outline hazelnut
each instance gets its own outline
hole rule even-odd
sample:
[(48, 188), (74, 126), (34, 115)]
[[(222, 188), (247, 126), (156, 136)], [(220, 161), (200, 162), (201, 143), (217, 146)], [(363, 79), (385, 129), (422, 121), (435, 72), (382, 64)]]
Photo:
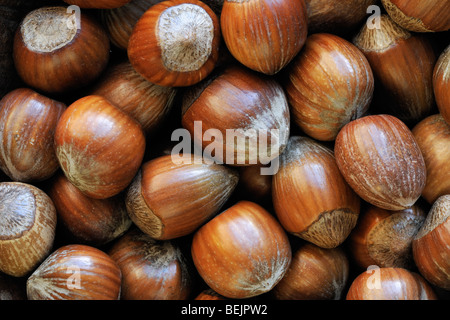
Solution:
[[(232, 65), (220, 70), (203, 82), (187, 90), (183, 96), (182, 107), (182, 127), (188, 130), (196, 146), (202, 149), (204, 155), (213, 158), (216, 162), (239, 166), (258, 165), (266, 165), (272, 160), (277, 158), (284, 150), (290, 133), (290, 116), (288, 102), (282, 86), (275, 80), (266, 76), (259, 74), (241, 66)], [(215, 138), (209, 137), (210, 133)]]
[(110, 42), (107, 34), (99, 23), (91, 17), (82, 12), (78, 22), (76, 12), (70, 12), (64, 7), (43, 7), (27, 13), (15, 35), (13, 55), (16, 69), (23, 81), (28, 85), (36, 89), (49, 93), (65, 93), (87, 85), (95, 81), (106, 67), (109, 60), (110, 48)]
[(450, 94), (448, 89), (450, 85), (450, 44), (440, 55), (434, 69), (433, 78), (434, 93), (438, 109), (444, 118), (446, 122), (450, 125)]
[(339, 170), (332, 150), (311, 138), (292, 135), (286, 149), (280, 157), (280, 167), (277, 173), (273, 176), (272, 193), (273, 202), (276, 215), (283, 227), (290, 233), (324, 248), (331, 248), (339, 246), (347, 237), (356, 224), (360, 208), (360, 199), (347, 183)]
[(417, 274), (402, 268), (380, 268), (376, 267), (362, 273), (355, 278), (348, 291), (346, 298), (348, 300), (435, 300), (436, 297), (430, 285)]
[(410, 208), (398, 211), (389, 211), (370, 205), (368, 205), (362, 212), (355, 228), (350, 235), (348, 243), (352, 257), (359, 267), (366, 269), (373, 265), (381, 267), (395, 267), (408, 269), (412, 269), (415, 267), (412, 254), (412, 242), (416, 234), (422, 225), (426, 216), (425, 212), (421, 206), (415, 205)]
[(166, 240), (176, 238), (190, 234), (218, 213), (221, 208), (229, 198), (238, 183), (238, 174), (233, 169), (214, 163), (197, 162), (193, 156), (184, 154), (186, 161), (174, 161), (171, 155), (167, 155), (156, 158), (144, 163), (128, 189), (126, 199), (127, 209), (132, 220), (143, 232), (158, 240)]
[(117, 240), (108, 253), (121, 269), (122, 275), (121, 299), (126, 300), (184, 300), (189, 298), (192, 289), (193, 279), (191, 271), (187, 261), (178, 245), (171, 241), (158, 241), (143, 233), (137, 229), (133, 229)]
[(450, 194), (450, 126), (440, 114), (434, 114), (423, 119), (411, 130), (421, 151), (426, 165), (427, 177), (425, 186), (422, 192), (422, 196), (427, 200), (429, 204), (433, 204), (438, 197), (446, 194)]
[(101, 250), (91, 246), (76, 244), (69, 244), (59, 248), (49, 255), (28, 278), (26, 284), (27, 296), (29, 300), (118, 300), (120, 297), (121, 279), (121, 271), (119, 267), (111, 257)]
[(450, 10), (450, 5), (448, 1), (432, 0), (381, 0), (384, 7), (393, 20), (398, 24), (409, 31), (420, 32), (428, 32), (445, 31), (450, 29), (450, 18), (449, 14)]
[(355, 192), (364, 200), (371, 204), (387, 210), (401, 210), (413, 206), (421, 195), (426, 183), (426, 167), (422, 153), (411, 131), (404, 123), (394, 116), (381, 114), (368, 116), (352, 121), (342, 128), (336, 139), (334, 149), (337, 164), (343, 176)]
[(240, 201), (218, 215), (200, 228), (194, 235), (191, 250), (193, 261), (200, 275), (210, 288), (224, 297), (237, 299), (254, 297), (270, 291), (284, 276), (291, 262), (292, 255), (289, 241), (285, 232), (274, 217), (262, 207), (249, 201)]
[(366, 23), (353, 40), (354, 44), (363, 52), (369, 62), (375, 77), (374, 107), (372, 109), (378, 113), (385, 113), (393, 115), (409, 125), (413, 125), (433, 112), (435, 105), (432, 80), (436, 57), (429, 38), (416, 34), (411, 33), (397, 25), (389, 16), (384, 14), (379, 18), (380, 28), (370, 28)]
[(339, 247), (330, 249), (321, 248), (313, 244), (306, 243), (300, 246), (293, 254), (292, 261), (286, 274), (273, 290), (274, 297), (279, 300), (340, 300), (346, 288), (349, 277), (349, 261), (343, 249)]
[(57, 217), (55, 208), (53, 202), (44, 191), (32, 185), (18, 182), (2, 182), (0, 185), (0, 271), (8, 275), (16, 277), (21, 277), (26, 276), (34, 270), (50, 253), (54, 242)]
[(276, 74), (288, 64), (298, 53), (304, 45), (307, 34), (307, 14), (304, 0), (252, 0), (244, 1), (224, 0), (220, 18), (223, 37), (226, 45), (230, 52), (240, 63), (253, 70), (270, 75)]
[(65, 104), (49, 98), (27, 88), (19, 88), (10, 92), (0, 100), (0, 167), (12, 180), (23, 182), (35, 182), (45, 180), (51, 177), (59, 168), (58, 161), (54, 149), (54, 135), (57, 124), (62, 114), (66, 108)]
[(133, 66), (144, 78), (153, 83), (163, 86), (181, 87), (190, 86), (201, 81), (212, 72), (218, 60), (221, 35), (220, 32), (219, 21), (215, 13), (203, 2), (196, 0), (170, 0), (157, 3), (149, 8), (136, 23), (128, 43), (128, 57)]
[(331, 141), (335, 139), (340, 129), (347, 123), (364, 115), (368, 111), (374, 91), (374, 80), (371, 68), (365, 56), (353, 44), (342, 38), (332, 34), (320, 33), (309, 36), (303, 49), (294, 60), (287, 71), (287, 79), (285, 85), (286, 92), (291, 109), (292, 117), (301, 130), (313, 138), (322, 141)]
[(450, 195), (447, 194), (440, 197), (434, 202), (432, 207), (428, 214), (426, 219), (421, 228), (416, 235), (412, 243), (413, 253), (414, 260), (420, 272), (426, 280), (438, 287), (442, 288), (446, 290), (450, 290), (450, 249), (449, 245), (450, 203)]
[(65, 111), (58, 122), (55, 133), (55, 142), (56, 154), (61, 168), (70, 182), (88, 196), (97, 199), (105, 199), (116, 195), (122, 191), (129, 185), (139, 169), (143, 160), (146, 144), (145, 138), (142, 128), (138, 122), (113, 105), (102, 96), (90, 95), (79, 99), (70, 105)]

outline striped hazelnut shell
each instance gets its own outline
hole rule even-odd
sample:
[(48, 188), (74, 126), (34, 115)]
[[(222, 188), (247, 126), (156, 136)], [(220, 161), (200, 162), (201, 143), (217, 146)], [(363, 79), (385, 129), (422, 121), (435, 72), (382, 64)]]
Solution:
[(381, 0), (382, 3), (385, 9), (393, 20), (398, 24), (409, 31), (418, 32), (432, 32), (445, 31), (450, 29), (450, 4), (448, 1), (432, 0)]
[(129, 39), (132, 33), (134, 26), (144, 13), (153, 5), (163, 0), (133, 0), (118, 8), (101, 10), (100, 13), (101, 20), (106, 30), (107, 30), (112, 44), (123, 50), (127, 50)]
[(426, 167), (427, 175), (426, 184), (421, 195), (431, 204), (440, 196), (450, 193), (450, 125), (444, 119), (441, 114), (434, 114), (420, 121), (412, 130), (412, 132), (423, 155)]
[(413, 206), (421, 195), (426, 182), (426, 166), (420, 149), (410, 129), (399, 119), (390, 115), (380, 115), (362, 117), (347, 124), (339, 133), (335, 142), (335, 155), (337, 164), (344, 178), (356, 193), (364, 200), (374, 205), (387, 210), (401, 210)]
[(108, 253), (121, 269), (122, 273), (121, 300), (183, 300), (188, 299), (192, 290), (193, 278), (188, 261), (185, 257), (178, 244), (169, 240), (161, 241), (155, 240), (138, 229), (134, 228), (128, 232), (114, 243), (114, 245), (109, 249)]
[(307, 35), (307, 14), (304, 0), (225, 0), (221, 12), (221, 29), (226, 46), (232, 55), (241, 63), (252, 70), (271, 75), (276, 74), (288, 64), (298, 53), (304, 45)]
[(151, 160), (143, 164), (127, 191), (126, 201), (127, 209), (132, 220), (142, 231), (155, 239), (162, 240), (167, 240), (185, 236), (192, 233), (216, 214), (230, 197), (238, 182), (238, 173), (232, 169), (216, 163), (206, 163), (201, 159), (194, 160), (193, 156), (184, 154), (186, 161), (172, 159), (172, 155), (162, 156)]
[(0, 185), (0, 271), (6, 274), (17, 277), (27, 276), (47, 257), (51, 250), (54, 243), (57, 217), (55, 208), (53, 202), (44, 191), (32, 185), (19, 182), (2, 182)]
[(450, 239), (450, 195), (446, 194), (438, 198), (433, 204), (422, 227), (415, 237), (412, 244), (414, 260), (421, 275), (432, 284), (438, 287), (446, 290), (450, 290), (450, 249), (449, 245)]
[(27, 294), (28, 300), (116, 300), (120, 299), (121, 279), (122, 275), (119, 267), (111, 257), (101, 250), (92, 246), (77, 244), (68, 244), (57, 249), (48, 256), (28, 278), (26, 284)]
[(433, 75), (433, 84), (435, 97), (438, 109), (441, 114), (444, 118), (446, 122), (450, 125), (450, 90), (447, 89), (450, 87), (450, 44), (440, 55), (436, 63)]
[(15, 34), (13, 54), (16, 69), (20, 77), (27, 85), (40, 91), (55, 94), (60, 94), (74, 91), (90, 84), (98, 78), (109, 62), (110, 48), (110, 42), (107, 34), (99, 22), (83, 12), (79, 15), (65, 7), (56, 6), (39, 8), (27, 14)]
[(379, 113), (393, 114), (408, 125), (413, 125), (434, 111), (435, 103), (432, 80), (434, 67), (437, 59), (430, 39), (419, 34), (412, 33), (399, 27), (388, 15), (384, 14), (379, 17), (380, 28), (372, 28), (365, 24), (353, 39), (353, 43), (363, 52), (369, 62), (375, 77), (375, 89), (372, 109)]
[(360, 208), (360, 199), (347, 183), (339, 170), (332, 150), (311, 138), (299, 136), (292, 136), (285, 151), (280, 158), (280, 167), (277, 173), (273, 176), (272, 185), (272, 197), (276, 215), (280, 222), (287, 231), (301, 238), (324, 248), (331, 248), (336, 247), (343, 243), (355, 226), (357, 221)]
[(355, 228), (349, 236), (348, 246), (353, 259), (359, 267), (366, 269), (372, 265), (376, 265), (380, 267), (396, 267), (408, 269), (414, 269), (414, 264), (412, 252), (412, 241), (425, 220), (426, 214), (423, 208), (418, 205), (399, 211), (389, 211), (374, 206), (368, 205), (362, 212)]
[(62, 114), (66, 108), (65, 104), (49, 98), (27, 88), (20, 88), (12, 91), (2, 98), (0, 102), (0, 166), (4, 173), (8, 175), (13, 181), (28, 182), (35, 182), (45, 180), (49, 178), (59, 169), (59, 165), (54, 148), (54, 133), (58, 122)]
[(59, 120), (55, 133), (55, 144), (56, 154), (62, 170), (71, 183), (81, 190), (87, 196), (98, 199), (104, 199), (117, 195), (128, 186), (140, 168), (144, 155), (146, 144), (145, 136), (139, 123), (128, 115), (113, 105), (103, 97), (95, 95), (90, 95), (78, 99), (67, 108)]
[[(290, 134), (290, 114), (287, 99), (283, 88), (276, 80), (238, 65), (230, 65), (214, 73), (211, 77), (187, 90), (182, 100), (182, 127), (188, 130), (196, 146), (202, 148), (204, 154), (212, 157), (218, 162), (236, 166), (242, 166), (268, 164), (271, 160), (275, 159), (283, 152)], [(213, 140), (209, 135), (215, 136)], [(214, 154), (210, 149), (215, 149)]]
[(346, 296), (346, 300), (435, 300), (436, 297), (430, 285), (418, 274), (403, 268), (384, 268), (374, 267), (357, 276), (351, 284)]
[(340, 129), (347, 123), (364, 115), (368, 110), (374, 91), (374, 77), (368, 61), (358, 48), (348, 41), (336, 35), (325, 33), (319, 33), (309, 36), (301, 53), (295, 58), (287, 72), (287, 79), (284, 85), (290, 106), (293, 120), (300, 128), (304, 132), (312, 138), (323, 141), (331, 141), (335, 139)]
[(262, 207), (252, 202), (246, 201), (240, 201), (218, 215), (199, 229), (194, 235), (191, 248), (191, 252), (194, 264), (201, 277), (211, 289), (224, 297), (238, 299), (255, 297), (268, 292), (281, 280), (286, 273), (291, 262), (292, 256), (291, 247), (285, 231), (274, 217)]
[(74, 242), (99, 246), (104, 245), (118, 238), (128, 230), (132, 224), (132, 222), (128, 215), (123, 194), (104, 199), (95, 199), (87, 196), (71, 183), (63, 173), (59, 172), (50, 182), (47, 191), (54, 204), (57, 211), (59, 230), (68, 234), (67, 238)]
[(149, 81), (162, 86), (183, 87), (194, 85), (208, 76), (213, 70), (218, 60), (221, 35), (218, 16), (205, 4), (197, 0), (168, 0), (153, 5), (145, 12), (136, 24), (130, 37), (127, 50), (129, 59), (136, 71)]
[(98, 81), (91, 92), (92, 95), (98, 95), (104, 97), (115, 106), (129, 115), (139, 122), (146, 133), (152, 133), (161, 127), (161, 123), (166, 119), (167, 114), (171, 111), (176, 93), (177, 89), (170, 87), (164, 87), (151, 83), (141, 76), (132, 66), (129, 61), (125, 61), (113, 66), (106, 70), (104, 77)]
[(350, 264), (345, 252), (341, 247), (329, 249), (322, 248), (310, 243), (305, 243), (293, 252), (292, 262), (286, 274), (273, 290), (274, 297), (279, 300), (340, 300), (343, 295), (346, 288), (349, 277)]

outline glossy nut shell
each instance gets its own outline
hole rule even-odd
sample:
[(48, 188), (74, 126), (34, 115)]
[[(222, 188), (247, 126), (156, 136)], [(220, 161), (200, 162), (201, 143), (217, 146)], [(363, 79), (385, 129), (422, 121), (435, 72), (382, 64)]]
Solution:
[(118, 300), (120, 296), (121, 280), (121, 270), (111, 257), (104, 252), (94, 247), (76, 244), (69, 244), (56, 249), (31, 275), (27, 280), (26, 286), (27, 290), (27, 296), (29, 300)]
[(96, 20), (82, 12), (78, 21), (76, 13), (64, 7), (43, 7), (29, 13), (24, 19), (15, 34), (13, 54), (15, 66), (20, 77), (26, 84), (38, 90), (50, 93), (63, 93), (76, 90), (91, 83), (98, 78), (100, 74), (106, 67), (109, 60), (110, 46), (108, 35)]
[(246, 298), (258, 296), (269, 291), (283, 278), (291, 262), (291, 247), (285, 232), (273, 216), (257, 204), (246, 201), (241, 201), (226, 210), (207, 223), (196, 232), (193, 239), (191, 250), (193, 261), (200, 275), (212, 290), (228, 298)]
[(277, 173), (273, 176), (272, 185), (272, 196), (275, 212), (280, 222), (287, 231), (303, 239), (325, 248), (332, 248), (342, 244), (356, 224), (360, 208), (360, 199), (345, 181), (338, 168), (332, 150), (309, 137), (294, 136), (289, 139), (288, 146), (280, 158), (280, 167)]
[(4, 173), (8, 175), (13, 181), (30, 182), (35, 182), (45, 180), (51, 177), (59, 168), (59, 166), (54, 149), (54, 133), (59, 119), (66, 108), (65, 104), (49, 98), (27, 88), (19, 88), (8, 93), (0, 102), (0, 166)]
[(191, 155), (185, 155), (185, 159), (172, 158), (172, 155), (165, 155), (144, 163), (128, 189), (126, 197), (126, 206), (132, 221), (145, 233), (155, 239), (164, 240), (173, 239), (190, 234), (217, 214), (221, 208), (230, 197), (238, 182), (238, 174), (233, 169), (214, 163), (206, 163), (201, 160), (197, 162)]
[(438, 198), (434, 203), (422, 227), (417, 234), (412, 243), (414, 260), (421, 274), (431, 283), (446, 290), (450, 290), (450, 251), (449, 247), (450, 237), (450, 195), (445, 195)]
[(21, 277), (29, 275), (47, 256), (50, 252), (54, 243), (57, 217), (55, 208), (51, 199), (40, 189), (28, 184), (17, 182), (1, 182), (0, 188), (0, 271), (9, 275), (17, 277)]
[(192, 289), (193, 279), (191, 271), (186, 258), (177, 244), (170, 241), (158, 241), (143, 233), (137, 229), (133, 229), (118, 240), (108, 252), (112, 259), (116, 261), (122, 272), (121, 300), (184, 300), (189, 297)]
[(224, 40), (230, 52), (237, 60), (250, 69), (270, 75), (276, 74), (288, 64), (298, 53), (304, 45), (307, 34), (307, 15), (304, 0), (282, 0), (278, 1), (272, 0), (251, 0), (245, 1), (225, 0), (221, 12), (221, 28)]
[(100, 199), (108, 198), (116, 195), (122, 191), (129, 185), (139, 169), (144, 156), (146, 144), (144, 133), (139, 123), (113, 105), (103, 97), (91, 95), (79, 99), (69, 106), (60, 118), (55, 133), (55, 142), (56, 154), (61, 168), (68, 179), (73, 184), (89, 197)]
[(301, 130), (313, 138), (322, 141), (331, 141), (335, 139), (340, 129), (350, 121), (361, 117), (368, 111), (374, 91), (374, 80), (372, 70), (367, 60), (358, 48), (346, 40), (333, 34), (320, 33), (309, 36), (303, 50), (294, 60), (287, 72), (287, 79), (285, 87), (294, 122), (299, 126)]
[(387, 210), (400, 210), (413, 206), (422, 193), (426, 182), (426, 166), (420, 149), (412, 133), (404, 123), (397, 118), (389, 115), (372, 115), (355, 120), (346, 125), (338, 134), (335, 145), (335, 151), (336, 161), (343, 176), (355, 192), (364, 200), (374, 205)]

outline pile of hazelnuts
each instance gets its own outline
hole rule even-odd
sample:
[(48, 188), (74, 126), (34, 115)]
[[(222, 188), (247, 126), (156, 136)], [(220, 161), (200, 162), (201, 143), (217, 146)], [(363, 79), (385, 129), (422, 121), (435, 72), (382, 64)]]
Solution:
[(450, 1), (434, 0), (50, 0), (26, 7), (0, 0), (0, 26), (5, 29), (0, 66), (8, 72), (0, 84), (0, 300), (441, 300), (450, 299)]

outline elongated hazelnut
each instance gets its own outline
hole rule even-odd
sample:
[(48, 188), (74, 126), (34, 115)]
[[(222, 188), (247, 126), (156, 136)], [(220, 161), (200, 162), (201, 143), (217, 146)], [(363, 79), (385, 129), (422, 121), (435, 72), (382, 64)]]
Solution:
[(368, 60), (375, 76), (375, 96), (379, 98), (374, 103), (374, 109), (379, 113), (385, 113), (393, 115), (409, 125), (414, 124), (430, 114), (435, 106), (432, 78), (436, 60), (436, 56), (428, 38), (417, 34), (412, 34), (399, 26), (387, 15), (383, 15), (379, 18), (380, 28), (370, 28), (365, 24), (353, 40), (354, 44), (362, 51)]
[(111, 9), (105, 9), (100, 11), (101, 19), (109, 35), (111, 42), (117, 47), (123, 50), (127, 50), (129, 39), (132, 33), (133, 29), (137, 22), (150, 7), (155, 4), (163, 0), (132, 0), (120, 7)]
[(60, 118), (55, 133), (55, 142), (56, 154), (61, 168), (68, 179), (87, 196), (98, 199), (104, 199), (117, 195), (129, 185), (139, 169), (143, 159), (146, 145), (145, 137), (142, 128), (138, 122), (116, 107), (103, 97), (94, 95), (90, 95), (79, 99), (70, 105)]
[(346, 40), (333, 34), (322, 33), (309, 36), (303, 49), (295, 59), (287, 72), (285, 87), (294, 122), (307, 134), (316, 140), (331, 141), (335, 139), (340, 129), (347, 123), (364, 115), (368, 110), (374, 91), (374, 80), (372, 71), (368, 61), (358, 48)]
[(189, 298), (192, 289), (193, 279), (190, 268), (185, 258), (178, 245), (168, 240), (164, 241), (158, 241), (145, 234), (137, 229), (133, 229), (120, 238), (112, 247), (108, 252), (112, 259), (117, 263), (121, 270), (122, 274), (121, 299), (126, 300), (184, 300)]
[(377, 0), (349, 0), (345, 1), (339, 0), (305, 0), (308, 16), (308, 30), (310, 34), (313, 33), (324, 32), (342, 35), (352, 32), (356, 28), (360, 26), (366, 17), (368, 7), (377, 3)]
[(17, 182), (2, 182), (0, 185), (0, 271), (9, 275), (17, 277), (27, 276), (31, 272), (46, 258), (52, 248), (54, 241), (57, 216), (53, 202), (41, 189), (28, 184)]
[(252, 165), (264, 165), (277, 158), (284, 151), (290, 132), (290, 116), (288, 102), (282, 86), (273, 79), (236, 65), (230, 65), (218, 71), (211, 77), (186, 91), (182, 103), (182, 127), (188, 130), (196, 145), (202, 149), (204, 155), (213, 158), (216, 162), (239, 166)]
[(68, 244), (57, 249), (48, 256), (28, 278), (26, 284), (28, 300), (118, 300), (120, 297), (121, 279), (121, 271), (119, 267), (111, 257), (101, 250), (91, 246), (76, 244)]
[(190, 155), (184, 155), (186, 161), (173, 160), (171, 155), (162, 156), (144, 163), (128, 189), (126, 203), (129, 214), (134, 223), (145, 233), (158, 240), (166, 240), (176, 238), (190, 234), (215, 215), (229, 198), (238, 182), (238, 174), (232, 169), (215, 163), (209, 164), (202, 161), (198, 162)]
[(215, 217), (199, 229), (194, 235), (191, 248), (193, 261), (200, 275), (209, 287), (219, 294), (228, 298), (233, 298), (237, 299), (255, 297), (268, 292), (281, 280), (286, 273), (291, 262), (292, 256), (290, 244), (286, 234), (282, 227), (272, 215), (259, 205), (248, 201), (240, 201)]
[(412, 130), (412, 132), (423, 155), (426, 167), (427, 175), (426, 183), (422, 195), (431, 205), (440, 196), (450, 193), (450, 126), (439, 113), (428, 117), (419, 122)]
[(270, 75), (276, 74), (288, 64), (298, 53), (304, 45), (307, 34), (307, 14), (304, 0), (225, 0), (221, 12), (221, 28), (224, 40), (230, 52), (237, 60), (250, 69)]
[(450, 83), (450, 44), (440, 55), (434, 69), (433, 80), (434, 92), (437, 105), (439, 110), (441, 114), (444, 118), (446, 122), (450, 125), (450, 90), (448, 90)]
[(352, 283), (348, 291), (346, 298), (348, 300), (434, 300), (436, 296), (431, 293), (431, 289), (418, 274), (414, 273), (402, 268), (380, 268), (376, 267), (364, 272), (357, 276)]
[(25, 17), (15, 35), (13, 55), (17, 72), (26, 84), (38, 90), (50, 93), (61, 93), (71, 91), (87, 85), (93, 82), (105, 68), (109, 60), (110, 41), (107, 34), (99, 23), (91, 17), (82, 12), (78, 17), (75, 11), (71, 11), (64, 7), (42, 7), (31, 12)]
[(287, 231), (303, 239), (325, 248), (332, 248), (342, 244), (356, 224), (360, 208), (360, 200), (344, 179), (338, 168), (332, 150), (308, 137), (294, 136), (289, 139), (287, 148), (280, 157), (280, 167), (277, 173), (273, 176), (272, 195), (275, 212), (280, 222)]
[(82, 8), (97, 9), (106, 9), (117, 8), (122, 6), (125, 5), (131, 1), (129, 0), (64, 0), (64, 3), (65, 2), (72, 5), (76, 5)]
[(294, 252), (291, 264), (286, 274), (273, 290), (273, 294), (276, 299), (283, 300), (340, 300), (347, 285), (349, 274), (349, 261), (343, 249), (339, 247), (330, 249), (325, 249), (308, 243), (301, 246)]
[(445, 31), (450, 29), (450, 4), (448, 1), (432, 0), (381, 0), (382, 4), (392, 19), (398, 24), (409, 31), (420, 32), (428, 32)]
[(91, 93), (91, 94), (101, 96), (105, 98), (115, 106), (123, 111), (132, 117), (140, 123), (145, 133), (153, 132), (160, 127), (162, 121), (165, 120), (167, 114), (171, 111), (174, 99), (177, 92), (176, 88), (158, 86), (152, 83), (143, 78), (131, 65), (128, 61), (115, 65), (106, 71), (106, 73), (102, 80), (98, 81)]
[(355, 228), (350, 235), (348, 243), (353, 260), (362, 268), (367, 269), (372, 265), (376, 265), (380, 267), (395, 267), (408, 269), (410, 270), (414, 268), (414, 263), (412, 253), (412, 241), (425, 220), (426, 215), (424, 210), (420, 206), (416, 205), (410, 208), (398, 211), (390, 211), (372, 206), (368, 206), (362, 213)]
[(48, 193), (54, 204), (57, 212), (59, 226), (70, 234), (73, 241), (98, 246), (108, 243), (118, 238), (128, 230), (132, 223), (125, 206), (125, 200), (123, 194), (118, 195), (107, 199), (97, 199), (91, 198), (85, 195), (69, 181), (63, 173), (59, 173), (51, 182), (48, 189)]
[(422, 276), (431, 283), (438, 287), (442, 288), (446, 290), (450, 290), (450, 231), (450, 195), (447, 194), (440, 197), (435, 201), (424, 223), (414, 239), (412, 244), (414, 260)]
[(390, 115), (380, 115), (362, 117), (349, 123), (341, 129), (336, 139), (334, 148), (337, 164), (343, 176), (355, 192), (363, 199), (371, 204), (387, 210), (401, 210), (413, 206), (421, 195), (426, 183), (426, 166), (420, 149), (410, 129), (399, 119)]
[(54, 133), (60, 117), (66, 108), (65, 104), (49, 98), (27, 88), (20, 88), (12, 91), (2, 98), (0, 102), (0, 167), (12, 180), (23, 182), (35, 182), (45, 180), (51, 177), (59, 167), (58, 161), (54, 149)]
[(211, 73), (217, 63), (221, 36), (220, 32), (219, 21), (215, 13), (203, 2), (196, 0), (171, 0), (158, 3), (150, 7), (142, 16), (134, 27), (128, 46), (128, 57), (135, 70), (149, 81), (162, 86), (183, 87), (192, 85), (199, 82)]

